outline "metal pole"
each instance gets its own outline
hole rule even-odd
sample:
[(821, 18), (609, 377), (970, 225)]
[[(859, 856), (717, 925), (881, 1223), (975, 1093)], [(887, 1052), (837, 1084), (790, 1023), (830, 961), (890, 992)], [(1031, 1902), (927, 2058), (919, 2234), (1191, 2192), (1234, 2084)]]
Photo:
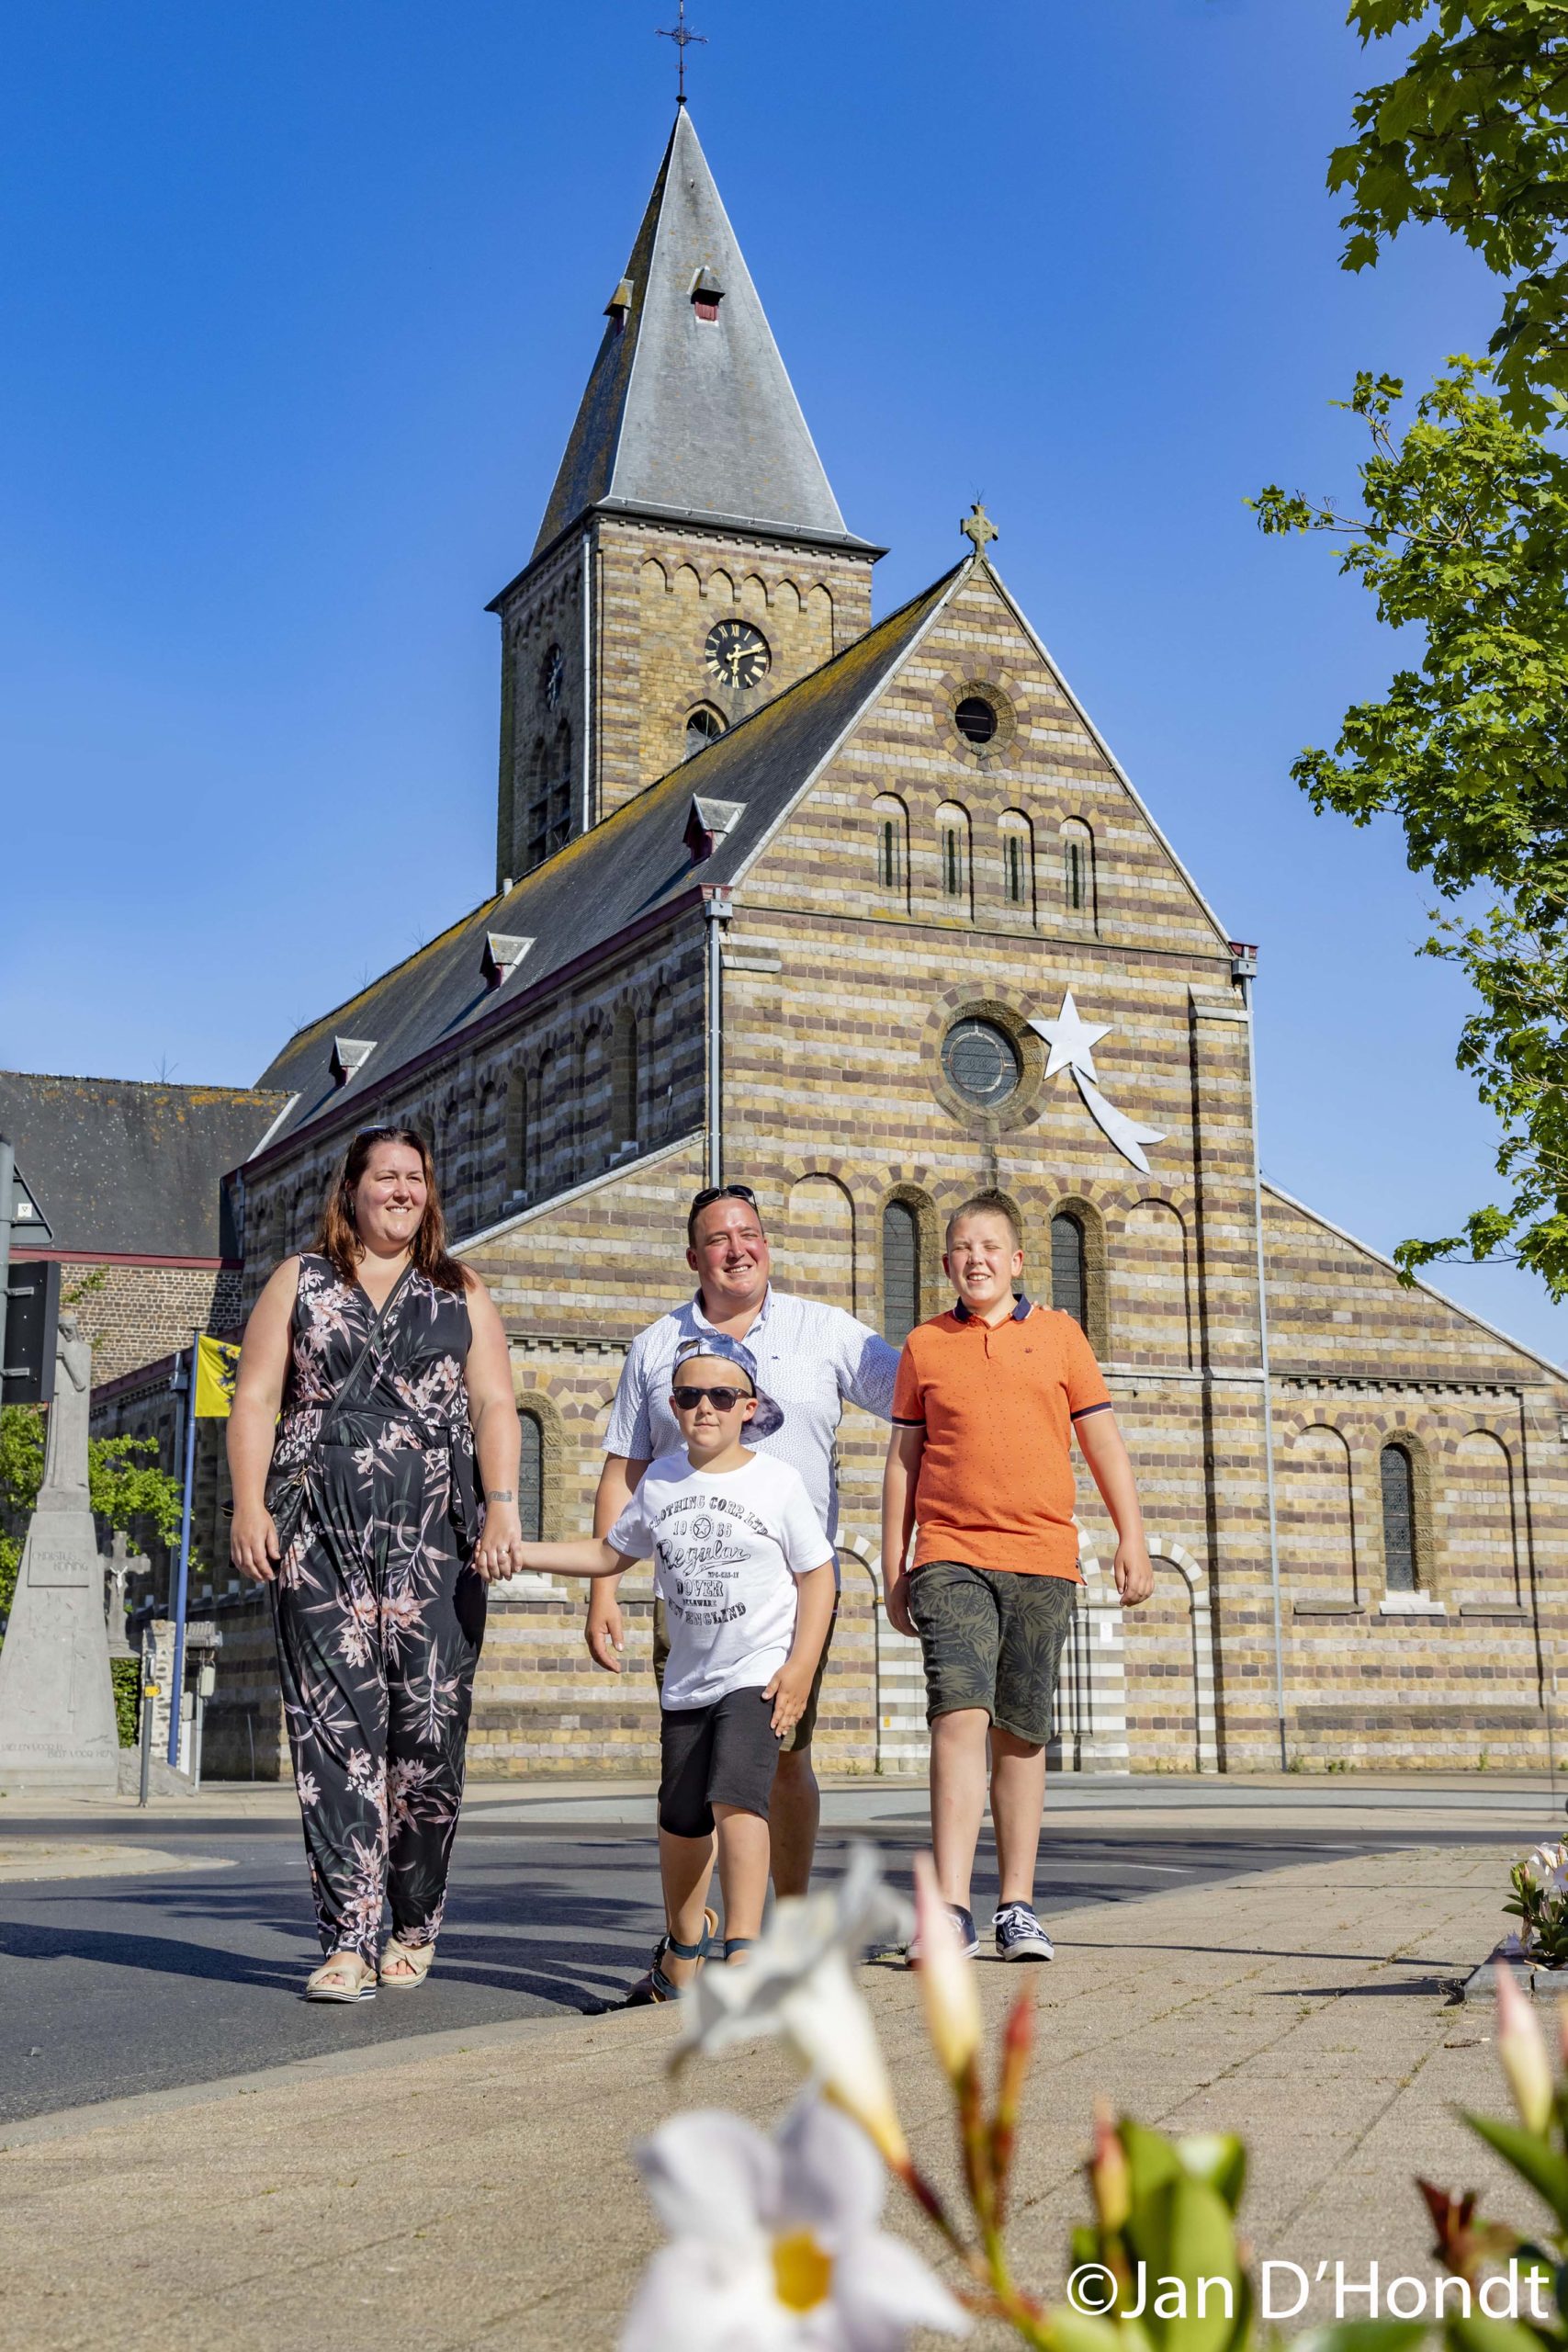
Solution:
[[(144, 1808), (149, 1804), (153, 1737), (153, 1702), (157, 1695), (157, 1686), (147, 1678), (148, 1658), (145, 1646), (141, 1662), (140, 1783), (139, 1806)], [(143, 1628), (144, 1645), (150, 1641), (150, 1630)]]
[(723, 1000), (722, 927), (730, 918), (729, 894), (715, 889), (705, 892), (704, 910), (707, 923), (707, 1126), (706, 1182), (711, 1186), (723, 1185)]
[(1248, 1066), (1254, 1149), (1255, 1237), (1269, 1540), (1274, 1642), (1276, 1697), (1280, 1770), (1289, 1770), (1282, 1626), (1282, 1609), (1279, 1552), (1262, 1184), (1258, 1127), (1256, 1044), (1252, 983), (1257, 969), (1256, 950), (1233, 944), (1232, 978), (1239, 981), (1247, 1014)]
[(14, 1148), (8, 1139), (0, 1135), (0, 1396), (3, 1392), (5, 1371), (15, 1165)]
[(592, 603), (592, 535), (591, 527), (583, 533), (581, 593), (583, 649), (582, 689), (583, 699), (581, 794), (581, 831), (585, 834), (593, 823), (592, 793), (592, 641), (593, 621)]
[(194, 1332), (186, 1379), (185, 1465), (181, 1531), (175, 1611), (174, 1654), (171, 1678), (168, 1763), (177, 1770), (179, 1739), (183, 1708), (183, 1679), (194, 1467), (196, 1420), (195, 1405), (198, 1334)]

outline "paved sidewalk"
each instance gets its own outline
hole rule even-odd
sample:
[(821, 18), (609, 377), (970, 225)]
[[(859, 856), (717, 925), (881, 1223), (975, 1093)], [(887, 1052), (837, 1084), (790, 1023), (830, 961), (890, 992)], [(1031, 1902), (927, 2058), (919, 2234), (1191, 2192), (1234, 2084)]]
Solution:
[[(44, 2119), (0, 2134), (0, 2188), (9, 2240), (0, 2341), (6, 2352), (135, 2352), (185, 2340), (216, 2352), (316, 2352), (323, 2340), (536, 2352), (608, 2346), (655, 2232), (626, 2148), (679, 2104), (728, 2104), (764, 2120), (779, 2112), (793, 2090), (785, 2062), (766, 2046), (671, 2085), (663, 2067), (675, 2026), (667, 2010), (503, 2025), (376, 2048), (222, 2085)], [(1020, 2162), (1011, 2238), (1021, 2276), (1056, 2290), (1069, 2227), (1084, 2210), (1079, 2167), (1096, 2093), (1171, 2129), (1238, 2128), (1254, 2161), (1245, 2221), (1260, 2256), (1383, 2265), (1428, 2277), (1427, 2232), (1411, 2175), (1494, 2187), (1500, 2171), (1454, 2119), (1453, 2106), (1506, 2107), (1486, 2012), (1448, 2006), (1448, 1989), (1495, 1940), (1509, 1843), (1334, 1859), (1061, 1916), (1056, 1965), (1033, 1973), (1041, 1996), (1041, 2045)], [(908, 2127), (931, 2170), (952, 2177), (947, 2112), (907, 1973), (873, 1967), (863, 1977), (888, 2049)], [(998, 2017), (1021, 1972), (982, 1969), (987, 2011)], [(893, 2205), (898, 2226), (920, 2242), (921, 2226)]]

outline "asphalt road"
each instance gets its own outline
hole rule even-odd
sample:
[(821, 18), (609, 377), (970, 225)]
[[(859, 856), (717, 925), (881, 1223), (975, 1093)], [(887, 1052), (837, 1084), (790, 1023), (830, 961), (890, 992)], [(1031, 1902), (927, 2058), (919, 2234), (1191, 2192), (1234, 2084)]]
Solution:
[[(318, 1957), (298, 1824), (287, 1819), (121, 1815), (94, 1832), (219, 1865), (155, 1874), (0, 1884), (0, 2121), (232, 2075), (363, 2044), (537, 2015), (588, 2013), (618, 2002), (641, 1968), (661, 1917), (649, 1829), (632, 1821), (520, 1821), (473, 1809), (460, 1829), (439, 1963), (424, 1989), (346, 2007), (302, 2004), (298, 1988)], [(1357, 1854), (1423, 1843), (1495, 1842), (1507, 1831), (1479, 1816), (1472, 1826), (1402, 1818), (1373, 1827), (1298, 1826), (1270, 1807), (1253, 1824), (1189, 1822), (1153, 1829), (1134, 1816), (1075, 1826), (1069, 1815), (1047, 1828), (1038, 1887), (1042, 1916), (1065, 1917), (1089, 1902), (1138, 1899), (1173, 1885), (1213, 1883), (1335, 1852)], [(880, 1820), (873, 1813), (825, 1833), (819, 1853), (825, 1874), (840, 1868), (850, 1837), (874, 1836), (900, 1879), (924, 1833), (918, 1811), (908, 1806)], [(81, 1838), (81, 1821), (6, 1823), (7, 1838)], [(976, 1905), (984, 1919), (996, 1888), (989, 1843), (983, 1849)], [(1455, 1970), (1482, 1955), (1455, 1954)]]

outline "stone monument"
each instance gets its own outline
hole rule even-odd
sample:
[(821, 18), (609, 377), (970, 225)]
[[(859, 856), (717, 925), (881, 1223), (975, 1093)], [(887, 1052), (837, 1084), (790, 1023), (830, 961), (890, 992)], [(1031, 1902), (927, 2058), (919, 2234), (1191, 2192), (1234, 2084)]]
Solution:
[(55, 1396), (49, 1409), (44, 1478), (28, 1529), (0, 1660), (0, 1787), (31, 1787), (113, 1794), (118, 1784), (118, 1746), (104, 1600), (104, 1572), (89, 1499), (87, 1447), (93, 1355), (73, 1315), (64, 1315), (57, 1329)]

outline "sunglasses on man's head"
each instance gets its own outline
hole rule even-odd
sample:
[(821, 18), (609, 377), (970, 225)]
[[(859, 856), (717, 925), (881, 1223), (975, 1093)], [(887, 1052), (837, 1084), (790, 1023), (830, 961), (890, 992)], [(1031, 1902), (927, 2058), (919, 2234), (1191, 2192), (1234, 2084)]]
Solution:
[(675, 1406), (682, 1411), (694, 1410), (705, 1397), (710, 1400), (718, 1413), (728, 1413), (754, 1394), (751, 1390), (727, 1385), (705, 1386), (681, 1385), (673, 1388), (672, 1396)]
[(736, 1198), (754, 1207), (758, 1204), (753, 1189), (742, 1184), (736, 1183), (723, 1186), (706, 1188), (698, 1192), (694, 1197), (688, 1214), (694, 1217), (718, 1200)]

